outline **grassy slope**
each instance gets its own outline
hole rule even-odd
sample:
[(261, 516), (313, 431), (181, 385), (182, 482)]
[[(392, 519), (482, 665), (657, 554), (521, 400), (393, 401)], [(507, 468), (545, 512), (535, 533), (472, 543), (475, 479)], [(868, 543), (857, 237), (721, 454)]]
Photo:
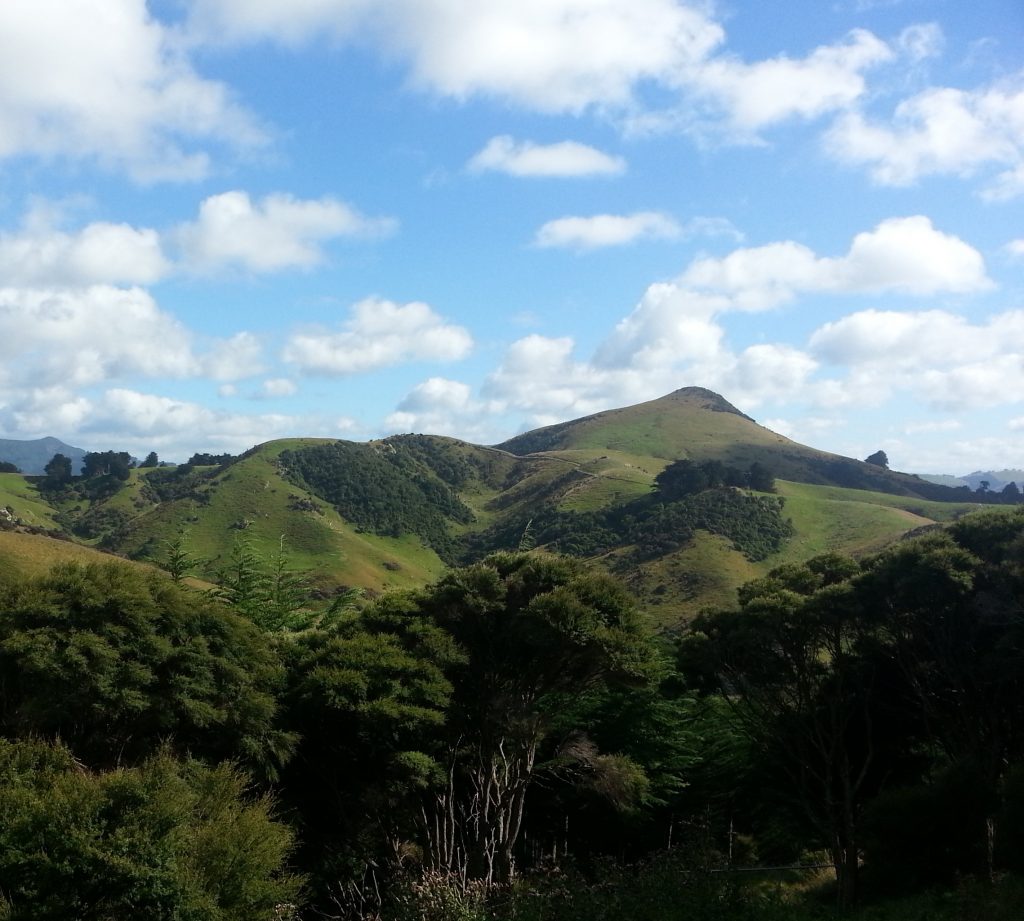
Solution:
[(121, 562), (127, 565), (142, 565), (137, 563), (121, 560), (91, 548), (71, 542), (34, 534), (0, 531), (0, 573), (35, 575), (42, 574), (57, 562), (100, 563)]
[(0, 507), (11, 508), (15, 517), (21, 519), (25, 524), (46, 529), (54, 529), (58, 527), (54, 520), (55, 510), (40, 495), (34, 484), (20, 474), (0, 473)]

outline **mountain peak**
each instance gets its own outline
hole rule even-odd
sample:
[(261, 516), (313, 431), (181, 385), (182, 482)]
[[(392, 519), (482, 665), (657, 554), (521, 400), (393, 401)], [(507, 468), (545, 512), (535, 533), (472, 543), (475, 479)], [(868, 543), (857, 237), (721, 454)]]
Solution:
[(727, 412), (740, 416), (753, 422), (754, 420), (735, 407), (719, 394), (706, 388), (695, 386), (688, 386), (674, 391), (660, 399), (668, 401), (684, 402), (715, 412)]

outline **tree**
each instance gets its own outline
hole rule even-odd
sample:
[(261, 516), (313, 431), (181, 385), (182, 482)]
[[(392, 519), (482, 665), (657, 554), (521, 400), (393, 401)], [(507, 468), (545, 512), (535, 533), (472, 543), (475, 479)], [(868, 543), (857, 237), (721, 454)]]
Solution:
[(180, 584), (189, 573), (197, 567), (199, 559), (188, 551), (188, 532), (179, 532), (174, 538), (163, 541), (165, 552), (163, 560), (158, 562), (168, 571), (174, 584)]
[(889, 462), (886, 454), (883, 450), (879, 450), (865, 458), (865, 463), (883, 468), (888, 469)]
[(876, 655), (876, 628), (862, 610), (847, 578), (857, 569), (830, 555), (807, 566), (785, 566), (743, 589), (739, 610), (704, 614), (697, 618), (680, 648), (681, 664), (692, 680), (717, 684), (769, 771), (777, 772), (777, 788), (789, 790), (795, 813), (830, 852), (837, 877), (840, 903), (849, 907), (857, 897), (861, 810), (884, 776), (885, 744), (903, 744), (898, 733), (886, 739), (877, 731), (885, 672), (884, 660)]
[(775, 492), (775, 479), (771, 470), (766, 466), (756, 461), (750, 465), (748, 472), (748, 484), (750, 489), (763, 492)]
[(0, 473), (21, 473), (21, 469), (17, 465), (12, 462), (6, 461), (0, 461)]
[(1002, 500), (1008, 503), (1018, 503), (1021, 499), (1021, 490), (1013, 480), (1004, 486), (1001, 492)]
[(105, 451), (105, 452), (87, 452), (83, 459), (82, 475), (88, 479), (109, 475), (120, 481), (128, 481), (132, 464), (131, 456), (126, 452)]
[(710, 484), (707, 474), (701, 466), (688, 459), (681, 459), (666, 466), (655, 478), (655, 484), (659, 494), (667, 500), (671, 500), (696, 493), (708, 488)]
[(459, 872), (488, 883), (509, 880), (514, 870), (514, 849), (522, 827), (527, 792), (539, 773), (538, 752), (557, 721), (580, 696), (598, 687), (618, 683), (643, 683), (651, 673), (654, 653), (632, 601), (621, 585), (608, 577), (591, 573), (575, 560), (533, 553), (503, 553), (449, 574), (417, 597), (411, 614), (428, 618), (454, 640), (461, 657), (448, 670), (454, 690), (446, 724), (448, 784), (435, 800), (431, 827), (438, 830), (429, 841), (431, 863), (440, 869)]
[(0, 917), (14, 921), (103, 921), (114, 918), (186, 918), (202, 921), (264, 921), (281, 918), (280, 907), (296, 901), (302, 880), (284, 867), (294, 838), (289, 828), (273, 819), (271, 801), (247, 795), (248, 778), (228, 763), (212, 768), (190, 760), (178, 761), (164, 750), (137, 767), (97, 773), (83, 767), (65, 746), (34, 741), (0, 742)]
[(44, 472), (46, 476), (46, 485), (52, 487), (58, 487), (64, 484), (70, 480), (72, 476), (72, 463), (71, 459), (61, 453), (57, 453), (53, 457), (44, 467)]
[(157, 454), (155, 451), (151, 451), (139, 465), (140, 468), (154, 468), (159, 466), (159, 459)]
[(178, 587), (158, 573), (144, 573), (124, 564), (91, 565), (58, 564), (45, 576), (13, 584), (0, 598), (0, 729), (5, 735), (59, 737), (93, 767), (138, 761), (168, 741), (178, 750), (215, 758), (234, 758), (270, 777), (290, 755), (295, 739), (277, 725), (277, 696), (285, 678), (278, 656), (260, 631), (221, 606)]

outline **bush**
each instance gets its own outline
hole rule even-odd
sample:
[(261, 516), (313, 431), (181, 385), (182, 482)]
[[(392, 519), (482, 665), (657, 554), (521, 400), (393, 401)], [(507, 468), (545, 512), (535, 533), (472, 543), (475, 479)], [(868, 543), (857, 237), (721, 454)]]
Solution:
[(297, 900), (301, 880), (283, 868), (293, 840), (289, 828), (273, 820), (270, 800), (245, 798), (246, 777), (231, 766), (207, 767), (193, 761), (178, 761), (164, 751), (136, 768), (97, 773), (82, 769), (66, 747), (35, 742), (0, 742), (0, 919), (7, 921), (103, 921), (126, 918), (179, 919), (186, 921), (257, 921), (287, 917), (278, 910)]

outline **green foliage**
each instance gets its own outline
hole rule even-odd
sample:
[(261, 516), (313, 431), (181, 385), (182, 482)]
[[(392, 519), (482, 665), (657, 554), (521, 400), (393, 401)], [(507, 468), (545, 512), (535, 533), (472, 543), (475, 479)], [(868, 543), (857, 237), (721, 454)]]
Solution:
[[(510, 519), (469, 540), (470, 554), (478, 547), (515, 548), (528, 526), (530, 539), (536, 544), (556, 552), (583, 557), (595, 556), (619, 547), (633, 545), (640, 559), (649, 559), (677, 551), (689, 543), (698, 529), (725, 537), (750, 560), (757, 561), (777, 552), (795, 532), (791, 523), (782, 517), (783, 499), (767, 496), (753, 496), (728, 487), (681, 494), (677, 498), (661, 501), (661, 493), (643, 497), (622, 505), (593, 512), (570, 512), (548, 507), (526, 519), (522, 516)], [(706, 476), (697, 468), (691, 485), (708, 482)]]
[(210, 768), (193, 761), (179, 762), (164, 751), (135, 768), (96, 773), (81, 768), (67, 748), (31, 741), (11, 743), (0, 739), (0, 917), (8, 921), (94, 921), (142, 917), (188, 921), (268, 921), (281, 917), (277, 907), (296, 901), (301, 880), (283, 868), (292, 844), (292, 832), (273, 819), (271, 801), (246, 797), (247, 778), (229, 765)]
[(19, 474), (21, 471), (17, 464), (7, 461), (0, 461), (0, 473), (12, 473)]
[(332, 503), (341, 515), (359, 527), (377, 534), (396, 537), (406, 533), (416, 534), (441, 557), (450, 562), (455, 552), (455, 544), (448, 530), (448, 522), (468, 523), (474, 514), (458, 497), (450, 480), (460, 481), (465, 474), (463, 468), (451, 463), (444, 463), (417, 443), (396, 439), (368, 446), (339, 442), (283, 452), (279, 459), (290, 475), (315, 494)]
[(178, 750), (215, 758), (230, 757), (272, 775), (291, 751), (293, 738), (278, 728), (276, 695), (285, 675), (269, 641), (253, 626), (222, 607), (176, 587), (164, 578), (116, 564), (82, 566), (62, 563), (44, 577), (15, 584), (0, 600), (0, 726), (8, 736), (37, 735), (62, 738), (78, 756), (95, 765), (132, 762), (152, 752), (166, 739)]
[(82, 476), (87, 479), (111, 476), (121, 481), (125, 481), (129, 478), (132, 465), (131, 456), (126, 452), (104, 451), (106, 452), (88, 452), (84, 455), (82, 471)]
[(228, 562), (219, 572), (219, 586), (212, 595), (264, 630), (275, 631), (300, 629), (308, 625), (314, 614), (308, 609), (309, 589), (306, 578), (293, 569), (282, 537), (272, 558), (268, 562), (260, 557), (247, 539), (240, 537), (234, 543)]

